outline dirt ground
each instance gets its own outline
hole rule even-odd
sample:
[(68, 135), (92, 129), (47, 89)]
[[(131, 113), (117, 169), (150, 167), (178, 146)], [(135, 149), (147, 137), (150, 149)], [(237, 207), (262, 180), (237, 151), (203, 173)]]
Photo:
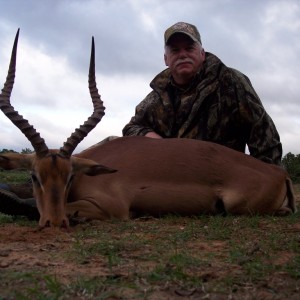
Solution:
[[(211, 257), (203, 262), (200, 268), (191, 265), (187, 266), (187, 273), (201, 279), (202, 285), (196, 288), (194, 284), (182, 284), (182, 280), (178, 277), (171, 279), (162, 278), (160, 282), (153, 283), (144, 273), (154, 268), (159, 259), (148, 259), (165, 251), (160, 248), (159, 243), (164, 243), (158, 239), (160, 235), (170, 239), (170, 244), (178, 247), (178, 252), (185, 250), (171, 239), (171, 234), (179, 231), (183, 231), (189, 226), (187, 218), (179, 218), (168, 223), (168, 227), (164, 225), (159, 233), (159, 221), (155, 219), (131, 221), (120, 232), (120, 224), (112, 222), (95, 222), (77, 225), (69, 230), (53, 229), (40, 230), (32, 224), (27, 225), (11, 222), (0, 226), (0, 272), (6, 276), (0, 278), (0, 299), (13, 299), (13, 291), (19, 288), (25, 293), (24, 287), (27, 283), (24, 277), (16, 278), (17, 274), (30, 273), (49, 274), (62, 284), (67, 286), (77, 278), (105, 278), (105, 282), (108, 287), (103, 287), (102, 292), (86, 294), (73, 291), (67, 294), (50, 297), (35, 296), (21, 297), (18, 299), (300, 299), (300, 269), (293, 270), (297, 276), (288, 276), (280, 267), (300, 257), (299, 245), (284, 249), (273, 249), (276, 254), (276, 258), (263, 249), (263, 240), (254, 235), (260, 229), (264, 232), (278, 227), (279, 232), (285, 230), (286, 235), (298, 236), (296, 240), (300, 245), (300, 220), (287, 224), (280, 220), (280, 225), (276, 222), (265, 222), (260, 219), (257, 231), (251, 231), (253, 235), (247, 242), (247, 252), (246, 263), (250, 256), (253, 262), (254, 255), (268, 257), (278, 269), (250, 281), (241, 279), (244, 275), (243, 266), (245, 262), (231, 263), (224, 258), (235, 234), (242, 235), (241, 229), (244, 225), (240, 223), (240, 228), (227, 239), (221, 236), (217, 237), (201, 239), (201, 234), (196, 229), (193, 234), (195, 238), (187, 239), (187, 249), (192, 253), (201, 253), (198, 258)], [(84, 236), (84, 232), (92, 228), (102, 229), (111, 239), (117, 240), (130, 232), (135, 238), (120, 249), (118, 253), (123, 262), (118, 264), (109, 260), (107, 255), (100, 255), (94, 254), (83, 256), (79, 259), (73, 259), (74, 248), (80, 241), (81, 231), (83, 243), (91, 245), (99, 243), (99, 235), (90, 235)], [(224, 282), (229, 275), (234, 278), (233, 282), (227, 284), (225, 290), (215, 288), (220, 282)], [(128, 281), (128, 287), (113, 286), (106, 279), (120, 280), (119, 284)], [(212, 224), (201, 221), (194, 223), (204, 231)], [(176, 271), (173, 264), (165, 263), (165, 272), (169, 277), (171, 270)], [(136, 243), (139, 236), (143, 239), (148, 238), (144, 244), (127, 247)], [(230, 219), (231, 225), (242, 221), (242, 219)], [(45, 287), (36, 284), (35, 289), (49, 289), (49, 286)], [(297, 201), (300, 202), (300, 193), (297, 189)], [(153, 241), (156, 247), (149, 245), (149, 240)], [(129, 281), (138, 288), (130, 287)], [(229, 224), (225, 219), (224, 224)], [(247, 233), (249, 228), (244, 229)]]

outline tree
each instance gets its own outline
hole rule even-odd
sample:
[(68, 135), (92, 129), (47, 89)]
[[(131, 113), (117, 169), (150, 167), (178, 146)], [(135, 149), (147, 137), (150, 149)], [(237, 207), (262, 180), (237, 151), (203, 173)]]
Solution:
[(21, 154), (30, 154), (34, 152), (34, 151), (29, 148), (24, 148), (26, 149), (22, 149)]
[(290, 152), (284, 156), (282, 160), (282, 164), (289, 174), (291, 178), (294, 182), (300, 182), (300, 154), (295, 155)]
[(11, 149), (10, 150), (5, 148), (1, 150), (0, 149), (0, 153), (5, 153), (12, 152), (17, 153), (17, 152)]

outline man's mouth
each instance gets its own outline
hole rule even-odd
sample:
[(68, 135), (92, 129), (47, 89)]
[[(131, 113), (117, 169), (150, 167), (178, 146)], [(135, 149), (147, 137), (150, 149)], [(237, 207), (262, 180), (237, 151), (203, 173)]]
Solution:
[(192, 64), (192, 61), (190, 60), (181, 60), (176, 62), (176, 67), (182, 65), (188, 64)]

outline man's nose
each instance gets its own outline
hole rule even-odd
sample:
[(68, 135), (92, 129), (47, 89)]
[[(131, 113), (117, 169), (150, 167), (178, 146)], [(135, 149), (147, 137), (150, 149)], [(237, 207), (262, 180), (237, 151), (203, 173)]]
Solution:
[(179, 56), (180, 58), (185, 57), (187, 57), (187, 51), (185, 49), (181, 49), (179, 52)]

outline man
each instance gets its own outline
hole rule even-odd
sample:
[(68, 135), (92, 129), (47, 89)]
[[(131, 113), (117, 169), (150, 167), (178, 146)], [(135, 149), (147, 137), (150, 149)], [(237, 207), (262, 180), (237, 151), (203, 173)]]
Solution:
[(244, 153), (247, 144), (250, 154), (254, 157), (263, 161), (280, 165), (282, 154), (282, 147), (278, 133), (272, 120), (265, 110), (249, 79), (242, 73), (223, 64), (219, 58), (203, 49), (200, 34), (195, 26), (184, 22), (179, 22), (167, 29), (164, 34), (165, 48), (164, 60), (168, 68), (157, 75), (150, 84), (153, 90), (146, 97), (136, 108), (136, 112), (129, 123), (123, 129), (123, 136), (142, 135), (152, 138), (189, 138), (215, 142)]

